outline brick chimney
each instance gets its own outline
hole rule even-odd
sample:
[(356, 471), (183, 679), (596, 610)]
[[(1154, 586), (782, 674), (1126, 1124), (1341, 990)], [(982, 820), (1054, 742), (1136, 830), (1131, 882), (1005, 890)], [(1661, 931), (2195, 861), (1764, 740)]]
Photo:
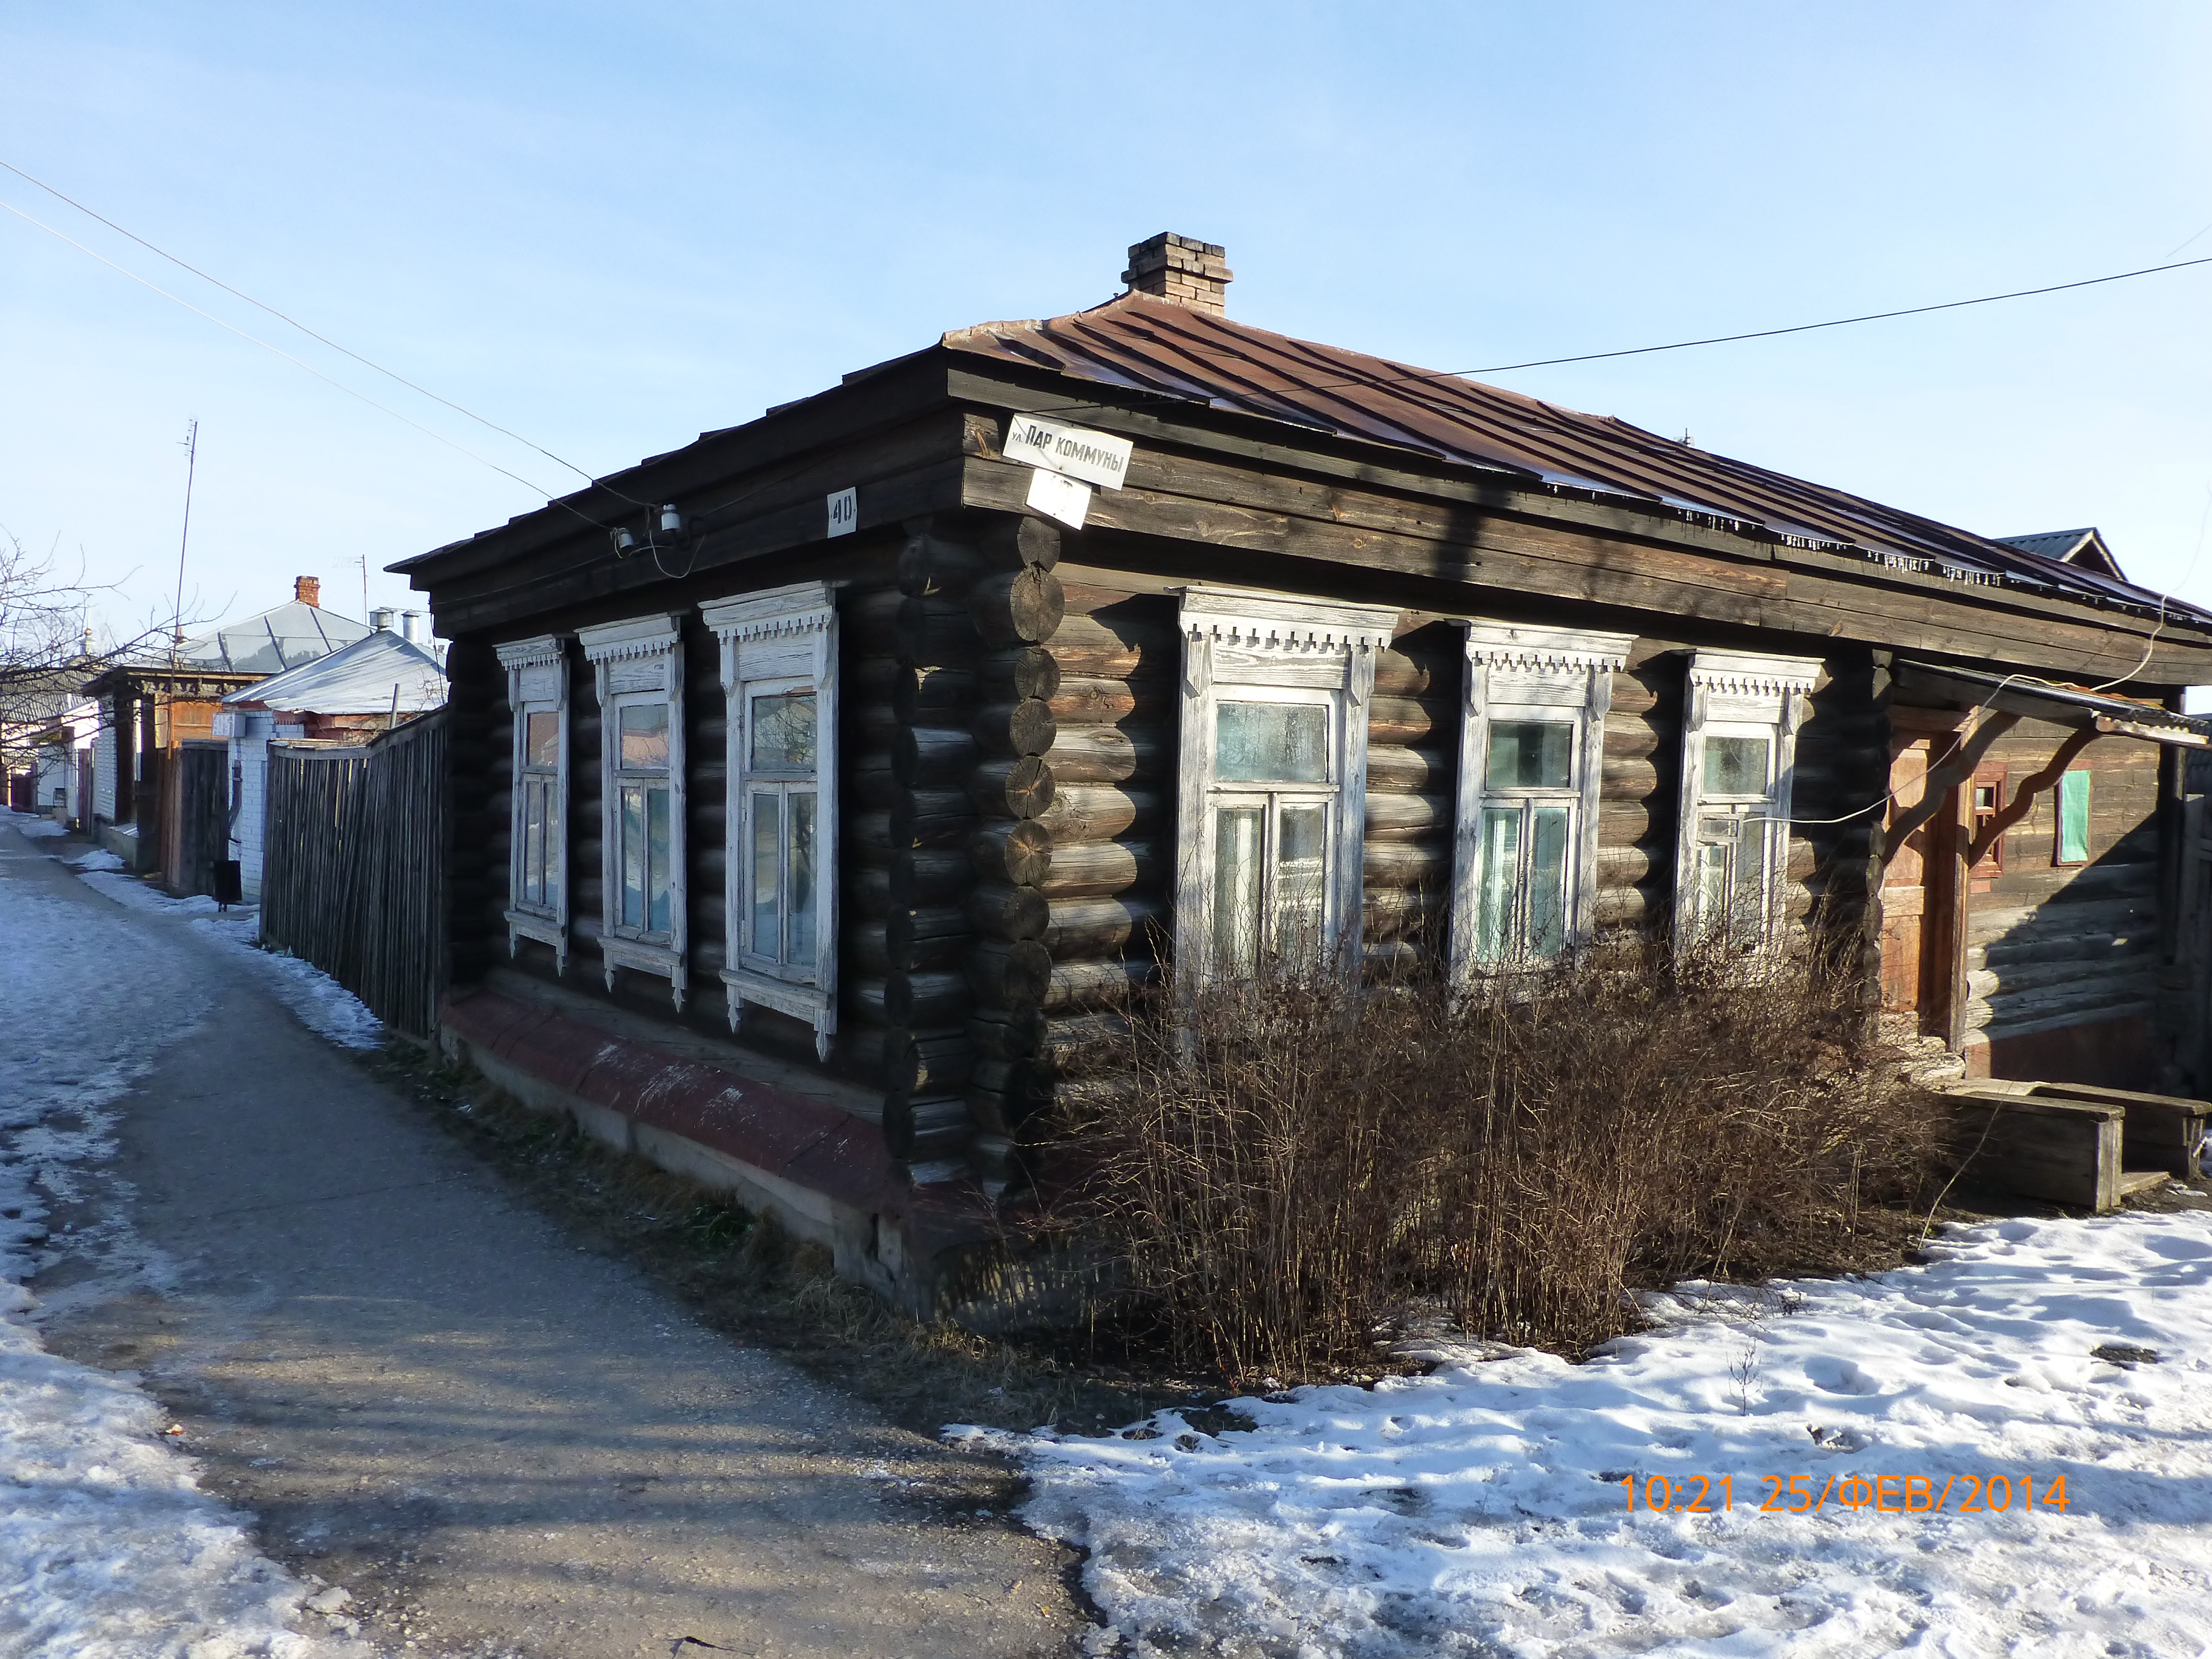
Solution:
[(1164, 232), (1128, 248), (1129, 268), (1121, 276), (1131, 292), (1155, 296), (1214, 315), (1225, 315), (1225, 287), (1233, 279), (1222, 246)]
[(299, 575), (295, 580), (295, 600), (313, 606), (319, 607), (319, 578)]

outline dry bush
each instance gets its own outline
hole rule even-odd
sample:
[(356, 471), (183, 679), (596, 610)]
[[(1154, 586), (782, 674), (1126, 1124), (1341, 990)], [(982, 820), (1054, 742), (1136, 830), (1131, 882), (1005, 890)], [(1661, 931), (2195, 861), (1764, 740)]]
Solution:
[(1113, 1030), (1069, 1057), (1054, 1119), (1053, 1221), (1103, 1242), (1118, 1257), (1123, 1311), (1157, 1319), (1179, 1360), (1212, 1366), (1233, 1380), (1305, 1375), (1372, 1354), (1377, 1328), (1426, 1304), (1471, 1334), (1578, 1352), (1635, 1324), (1631, 1290), (1695, 1276), (1743, 1276), (1850, 1266), (1862, 1206), (1919, 1189), (1939, 1152), (1935, 1116), (1867, 1028), (1854, 975), (1814, 950), (1757, 961), (1635, 940), (1613, 942), (1540, 971), (1498, 977), (1462, 993), (1431, 981), (1355, 989), (1340, 975), (1271, 967), (1252, 982), (1184, 992), (1167, 982), (1138, 996)]

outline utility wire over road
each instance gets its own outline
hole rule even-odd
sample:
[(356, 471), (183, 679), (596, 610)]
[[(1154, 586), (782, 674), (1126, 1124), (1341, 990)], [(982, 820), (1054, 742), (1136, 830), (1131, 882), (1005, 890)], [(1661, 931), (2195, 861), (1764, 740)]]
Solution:
[[(1569, 355), (1455, 371), (1424, 371), (1394, 376), (1365, 376), (1311, 383), (1306, 390), (1442, 381), (1770, 338), (1971, 307), (2081, 289), (2212, 264), (2212, 255), (2109, 274), (1964, 299), (1890, 309), (1819, 321), (1709, 336), (1656, 344)], [(524, 436), (454, 402), (313, 330), (293, 317), (168, 252), (3, 158), (2, 167), (156, 255), (381, 375), (536, 452), (632, 507), (651, 507), (614, 489), (574, 464)], [(3, 200), (0, 207), (179, 305), (272, 352), (343, 391), (562, 506), (553, 493), (355, 390), (296, 358), (180, 299)]]

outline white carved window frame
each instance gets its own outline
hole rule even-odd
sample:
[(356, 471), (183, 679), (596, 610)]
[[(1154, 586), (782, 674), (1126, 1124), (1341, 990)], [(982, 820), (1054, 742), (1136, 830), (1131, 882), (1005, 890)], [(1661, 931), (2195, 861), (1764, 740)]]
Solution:
[[(556, 973), (565, 974), (568, 951), (568, 894), (567, 844), (569, 769), (568, 690), (564, 635), (546, 635), (495, 646), (495, 653), (507, 672), (511, 732), (509, 901), (505, 912), (511, 958), (518, 953), (520, 939), (528, 938), (550, 945), (556, 954)], [(530, 714), (552, 712), (559, 721), (556, 781), (545, 831), (549, 849), (549, 878), (552, 847), (558, 846), (559, 879), (549, 881), (549, 902), (536, 904), (525, 900), (526, 736)]]
[(1334, 804), (1323, 922), (1324, 936), (1342, 960), (1357, 964), (1361, 933), (1369, 714), (1377, 654), (1390, 646), (1401, 615), (1396, 609), (1307, 599), (1236, 589), (1193, 586), (1181, 594), (1182, 666), (1178, 776), (1178, 848), (1175, 945), (1178, 964), (1204, 966), (1212, 951), (1215, 848), (1211, 817), (1221, 787), (1216, 776), (1217, 718), (1224, 691), (1231, 702), (1325, 702), (1330, 708)]
[(1625, 667), (1635, 635), (1466, 619), (1462, 621), (1465, 655), (1463, 710), (1456, 794), (1449, 948), (1449, 972), (1460, 980), (1488, 965), (1476, 959), (1483, 816), (1486, 806), (1533, 799), (1536, 792), (1519, 789), (1492, 794), (1485, 785), (1492, 722), (1547, 719), (1571, 725), (1573, 735), (1568, 788), (1542, 793), (1571, 811), (1564, 906), (1569, 949), (1594, 932), (1605, 720), (1610, 707), (1613, 674)]
[[(817, 1056), (826, 1060), (836, 1025), (838, 820), (837, 707), (838, 633), (834, 582), (811, 581), (701, 605), (702, 617), (720, 641), (721, 681), (726, 698), (726, 964), (722, 970), (732, 1030), (736, 1031), (746, 1001), (808, 1022), (815, 1030)], [(749, 693), (753, 688), (811, 686), (816, 697), (816, 962), (810, 970), (778, 963), (754, 949), (747, 887), (750, 792)]]
[(1705, 738), (1741, 736), (1769, 741), (1769, 780), (1763, 800), (1765, 888), (1756, 923), (1762, 945), (1778, 939), (1781, 898), (1787, 878), (1796, 735), (1808, 711), (1808, 697), (1826, 670), (1822, 659), (1701, 649), (1692, 653), (1686, 688), (1675, 878), (1675, 939), (1678, 946), (1687, 946), (1701, 936), (1707, 926), (1700, 897), (1698, 864), (1702, 818), (1708, 811), (1746, 816), (1751, 798), (1711, 793), (1705, 774)]
[[(599, 944), (606, 986), (611, 993), (618, 968), (668, 979), (674, 1004), (680, 1012), (688, 992), (686, 808), (683, 664), (679, 614), (657, 613), (578, 630), (577, 638), (595, 673), (595, 688), (600, 708), (602, 913)], [(670, 806), (670, 927), (665, 934), (621, 924), (619, 715), (623, 708), (658, 702), (667, 704)]]

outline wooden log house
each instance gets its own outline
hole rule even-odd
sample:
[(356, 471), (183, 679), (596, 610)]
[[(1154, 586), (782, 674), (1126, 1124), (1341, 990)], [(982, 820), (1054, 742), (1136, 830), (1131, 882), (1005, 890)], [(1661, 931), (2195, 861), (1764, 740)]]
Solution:
[(1517, 394), (1255, 329), (1227, 318), (1222, 249), (1164, 235), (1133, 248), (1123, 295), (1074, 315), (970, 328), (402, 565), (452, 644), (447, 1042), (526, 1097), (571, 1111), (613, 1140), (740, 1190), (910, 1306), (985, 1294), (947, 1266), (976, 1235), (952, 1195), (1013, 1188), (1055, 1050), (1164, 951), (1199, 971), (1231, 973), (1304, 933), (1370, 963), (1467, 973), (1553, 953), (1606, 927), (1720, 928), (1757, 943), (1812, 916), (1856, 931), (1892, 1022), (1956, 1054), (1968, 1073), (2154, 1088), (2193, 1082), (2179, 963), (2184, 761), (2209, 730), (2180, 713), (2183, 686), (2212, 681), (2212, 615), (2129, 585), (2112, 562), (2000, 541)]

